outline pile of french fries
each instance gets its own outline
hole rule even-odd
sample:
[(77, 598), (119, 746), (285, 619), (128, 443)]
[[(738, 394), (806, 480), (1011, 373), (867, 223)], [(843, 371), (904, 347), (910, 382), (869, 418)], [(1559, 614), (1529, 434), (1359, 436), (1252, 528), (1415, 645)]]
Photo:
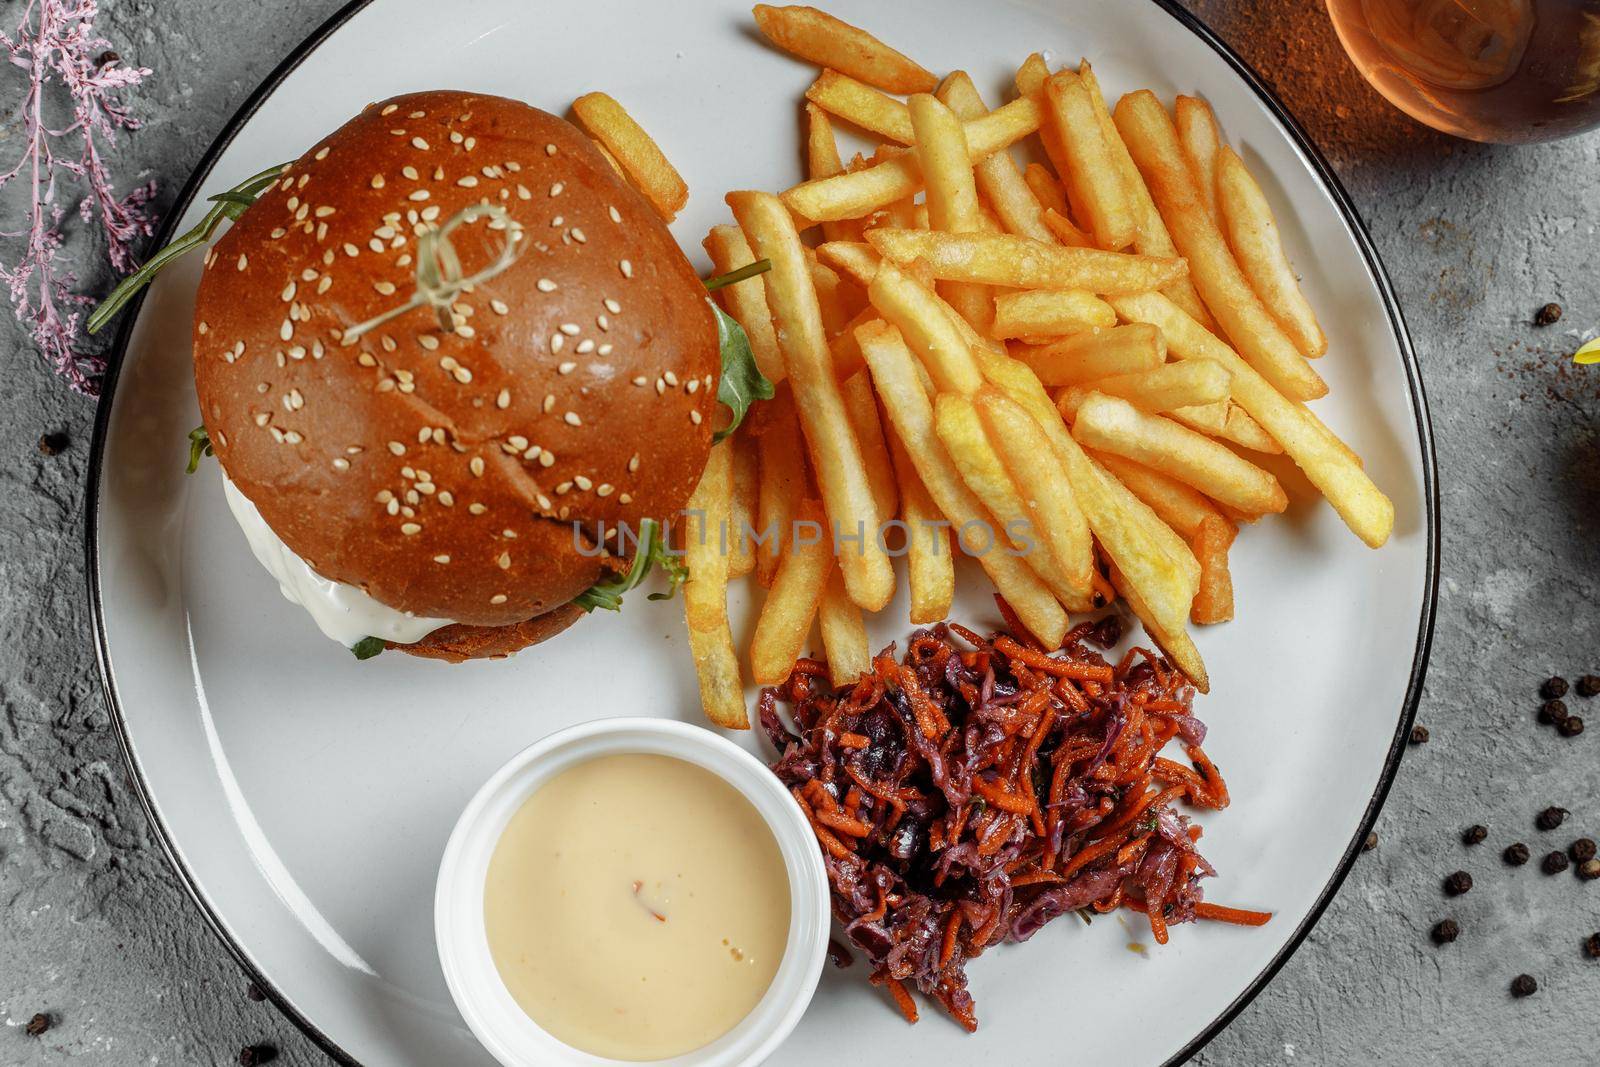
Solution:
[[(848, 684), (871, 665), (862, 613), (883, 610), (896, 588), (891, 552), (904, 552), (914, 625), (947, 616), (954, 592), (953, 540), (979, 563), (1020, 623), (1047, 649), (1060, 645), (1072, 615), (1123, 599), (1165, 654), (1203, 692), (1210, 682), (1186, 626), (1228, 621), (1235, 610), (1227, 556), (1240, 526), (1288, 506), (1274, 457), (1287, 456), (1367, 545), (1381, 547), (1393, 528), (1393, 505), (1365, 474), (1361, 460), (1305, 406), (1328, 390), (1313, 366), (1328, 344), (1290, 266), (1267, 200), (1202, 99), (1180, 96), (1172, 113), (1148, 90), (1108, 105), (1089, 62), (1055, 72), (1035, 53), (1016, 71), (1016, 98), (991, 111), (963, 71), (939, 78), (873, 36), (812, 8), (756, 6), (756, 23), (773, 44), (823, 69), (806, 94), (808, 179), (779, 194), (739, 190), (726, 196), (735, 224), (714, 226), (704, 243), (718, 274), (768, 259), (770, 271), (722, 290), (724, 309), (746, 329), (758, 364), (779, 391), (716, 448), (691, 504), (685, 608), (706, 714), (721, 727), (747, 727), (742, 670), (726, 612), (728, 581), (751, 573), (766, 592), (748, 652), (749, 673), (758, 685), (783, 682), (818, 624), (833, 681)], [(667, 219), (681, 207), (688, 191), (661, 152), (614, 103), (579, 117)], [(873, 155), (842, 161), (832, 126), (838, 120), (880, 141)], [(1023, 166), (1012, 152), (1036, 136), (1036, 160)], [(902, 540), (889, 546), (875, 534), (888, 524)], [(754, 542), (747, 529), (783, 535)], [(734, 532), (725, 553), (716, 529)]]

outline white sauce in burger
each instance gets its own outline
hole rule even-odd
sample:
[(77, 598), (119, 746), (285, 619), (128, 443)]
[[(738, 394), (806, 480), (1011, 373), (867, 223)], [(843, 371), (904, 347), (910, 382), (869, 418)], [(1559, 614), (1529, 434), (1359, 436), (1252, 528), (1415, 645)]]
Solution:
[(287, 547), (262, 518), (256, 506), (223, 475), (224, 494), (234, 518), (242, 529), (256, 559), (277, 581), (283, 597), (305, 609), (325, 635), (349, 648), (368, 636), (404, 644), (417, 642), (434, 630), (450, 624), (454, 620), (418, 617), (382, 604), (354, 586), (333, 581), (315, 572), (304, 560)]

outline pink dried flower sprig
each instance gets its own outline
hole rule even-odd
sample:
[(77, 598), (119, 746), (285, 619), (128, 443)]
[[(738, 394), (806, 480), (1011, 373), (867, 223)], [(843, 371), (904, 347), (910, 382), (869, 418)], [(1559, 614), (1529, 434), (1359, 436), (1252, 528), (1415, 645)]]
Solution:
[[(16, 258), (0, 257), (0, 280), (7, 288), (16, 317), (27, 327), (46, 359), (80, 393), (96, 395), (104, 357), (82, 349), (78, 327), (81, 308), (90, 300), (72, 291), (76, 278), (58, 263), (64, 242), (62, 227), (68, 208), (63, 202), (66, 186), (77, 185), (84, 190), (77, 210), (83, 222), (97, 225), (106, 241), (108, 260), (118, 272), (136, 267), (135, 242), (153, 231), (149, 207), (156, 185), (148, 182), (119, 197), (102, 154), (119, 131), (139, 128), (122, 99), (123, 91), (139, 84), (152, 73), (148, 68), (124, 66), (94, 28), (99, 0), (26, 0), (14, 37), (0, 31), (0, 43), (13, 65), (23, 71), (26, 85), (18, 115), (23, 150), (13, 166), (0, 173), (0, 189), (22, 176), (27, 182), (26, 229), (0, 232), (0, 239), (21, 242)], [(57, 126), (48, 117), (65, 103)], [(58, 103), (54, 87), (65, 89), (65, 100)]]

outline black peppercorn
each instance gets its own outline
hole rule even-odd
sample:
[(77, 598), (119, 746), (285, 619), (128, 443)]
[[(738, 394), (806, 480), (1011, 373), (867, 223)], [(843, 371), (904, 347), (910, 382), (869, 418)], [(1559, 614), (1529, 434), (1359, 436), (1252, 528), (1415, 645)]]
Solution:
[(1536, 818), (1536, 825), (1539, 830), (1548, 831), (1558, 828), (1562, 823), (1569, 812), (1565, 809), (1557, 806), (1550, 806), (1540, 812)]
[(38, 444), (39, 451), (46, 456), (55, 456), (67, 449), (69, 442), (69, 437), (63, 432), (51, 432), (41, 435)]
[(1562, 308), (1558, 303), (1550, 302), (1539, 308), (1534, 317), (1534, 325), (1541, 327), (1551, 326), (1562, 318)]
[(266, 995), (262, 989), (253, 981), (248, 983), (246, 992), (248, 999), (254, 1002), (261, 1002), (266, 1000)]
[(1435, 944), (1443, 945), (1454, 942), (1458, 938), (1460, 931), (1459, 925), (1455, 920), (1447, 918), (1435, 925), (1430, 933), (1431, 938)]
[(1509, 866), (1520, 866), (1526, 864), (1530, 857), (1530, 851), (1525, 844), (1518, 842), (1509, 846), (1504, 850), (1503, 859)]
[(1409, 738), (1411, 745), (1419, 745), (1427, 743), (1431, 737), (1428, 730), (1425, 726), (1419, 725), (1415, 725), (1412, 730)]
[(1547, 701), (1541, 705), (1538, 718), (1541, 723), (1547, 724), (1558, 724), (1568, 717), (1568, 708), (1564, 701), (1557, 699)]
[(1568, 691), (1568, 683), (1562, 676), (1552, 676), (1542, 683), (1539, 692), (1544, 699), (1558, 699), (1564, 697)]
[[(112, 50), (108, 50), (101, 53), (96, 60), (96, 66), (105, 67), (120, 61), (120, 55), (116, 52)], [(1540, 314), (1545, 310), (1541, 309)], [(1548, 307), (1552, 305), (1545, 305)]]
[(1471, 890), (1473, 883), (1471, 876), (1467, 872), (1458, 870), (1447, 877), (1444, 882), (1444, 892), (1451, 896), (1459, 896)]
[(1363, 852), (1371, 851), (1377, 847), (1378, 843), (1378, 835), (1374, 832), (1369, 832), (1363, 844), (1362, 849)]
[(1119, 616), (1113, 614), (1105, 616), (1096, 623), (1092, 635), (1092, 639), (1103, 648), (1111, 648), (1120, 642), (1123, 632), (1123, 624)]
[(1586, 953), (1593, 958), (1600, 958), (1600, 931), (1586, 939), (1584, 944)]
[(239, 1054), (238, 1061), (240, 1067), (258, 1067), (273, 1062), (277, 1057), (277, 1051), (275, 1047), (263, 1043), (242, 1048)]
[(1463, 842), (1468, 845), (1475, 845), (1483, 842), (1486, 838), (1488, 833), (1487, 828), (1481, 825), (1473, 825), (1463, 832), (1462, 837)]
[(38, 1037), (48, 1031), (51, 1025), (51, 1017), (45, 1013), (36, 1013), (30, 1018), (25, 1027), (25, 1032), (30, 1036)]
[(1600, 859), (1591, 858), (1579, 864), (1577, 871), (1578, 877), (1585, 881), (1590, 881), (1600, 877)]
[(1568, 869), (1569, 861), (1565, 853), (1558, 851), (1554, 851), (1547, 854), (1542, 861), (1541, 868), (1548, 875), (1558, 874)]
[(1590, 698), (1600, 694), (1600, 675), (1587, 674), (1580, 677), (1575, 688), (1579, 696)]
[(1597, 853), (1597, 847), (1594, 840), (1587, 838), (1579, 838), (1569, 846), (1568, 853), (1574, 863), (1582, 863), (1595, 857)]
[(1557, 731), (1564, 737), (1573, 737), (1582, 733), (1585, 725), (1583, 720), (1580, 716), (1570, 715), (1556, 724)]
[(1518, 997), (1526, 997), (1534, 994), (1538, 989), (1537, 981), (1531, 976), (1524, 973), (1514, 978), (1511, 984), (1511, 992)]

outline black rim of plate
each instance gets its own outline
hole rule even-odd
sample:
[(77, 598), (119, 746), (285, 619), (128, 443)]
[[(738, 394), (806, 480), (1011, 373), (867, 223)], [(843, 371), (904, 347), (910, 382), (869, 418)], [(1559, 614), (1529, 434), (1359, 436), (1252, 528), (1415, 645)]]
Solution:
[[(1264, 969), (1198, 1034), (1169, 1059), (1165, 1067), (1186, 1062), (1235, 1019), (1300, 947), (1349, 875), (1395, 779), (1421, 695), (1433, 635), (1439, 576), (1439, 502), (1433, 434), (1419, 368), (1399, 303), (1365, 225), (1336, 174), (1291, 113), (1251, 67), (1200, 20), (1172, 0), (1152, 1), (1221, 56), (1271, 113), (1330, 196), (1357, 245), (1383, 301), (1406, 374), (1420, 447), (1427, 526), (1427, 551), (1424, 598), (1408, 684), (1395, 734), (1367, 808), (1337, 867), (1300, 925)], [(85, 535), (88, 591), (99, 672), (120, 747), (137, 796), (171, 866), (205, 920), (250, 979), (282, 1013), (339, 1064), (361, 1065), (315, 1024), (259, 969), (243, 946), (231, 934), (191, 872), (182, 863), (170, 831), (158, 815), (149, 786), (134, 754), (112, 675), (99, 576), (98, 527), (103, 460), (114, 396), (125, 354), (143, 299), (142, 295), (121, 315), (97, 412), (89, 463)], [(351, 0), (297, 46), (248, 97), (206, 151), (173, 205), (150, 248), (165, 246), (223, 152), (271, 94), (315, 50), (373, 0)]]

